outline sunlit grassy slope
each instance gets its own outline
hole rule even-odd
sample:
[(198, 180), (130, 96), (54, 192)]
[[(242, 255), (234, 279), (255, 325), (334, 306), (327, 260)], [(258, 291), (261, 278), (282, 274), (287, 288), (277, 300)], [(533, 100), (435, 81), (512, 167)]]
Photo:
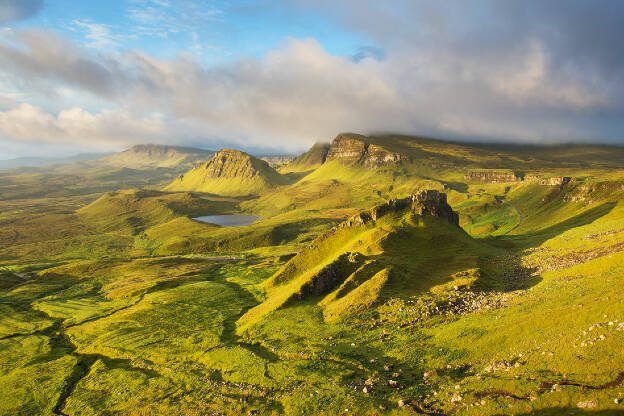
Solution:
[(479, 275), (479, 256), (488, 252), (488, 248), (473, 240), (460, 229), (441, 219), (419, 216), (406, 210), (387, 214), (373, 223), (335, 228), (321, 236), (302, 251), (266, 282), (267, 301), (247, 312), (238, 323), (244, 328), (270, 312), (296, 301), (311, 298), (323, 306), (325, 318), (331, 320), (359, 312), (394, 295), (410, 296), (425, 293), (433, 287), (446, 284), (470, 287)]
[[(524, 147), (456, 144), (403, 136), (367, 137), (355, 136), (378, 149), (403, 155), (401, 163), (345, 163), (337, 159), (291, 171), (285, 181), (250, 198), (222, 198), (213, 195), (124, 189), (129, 180), (140, 186), (169, 183), (175, 167), (69, 175), (21, 171), (0, 175), (0, 415), (244, 415), (413, 415), (619, 415), (623, 413), (624, 295), (624, 163), (622, 148), (593, 146)], [(360, 226), (333, 228), (351, 216), (391, 198), (409, 195), (422, 188), (446, 192), (449, 202), (460, 215), (461, 230), (439, 219), (399, 211)], [(224, 228), (191, 220), (195, 216), (243, 212), (263, 217), (251, 226)], [(309, 283), (330, 270), (336, 280), (323, 291), (313, 292)]]

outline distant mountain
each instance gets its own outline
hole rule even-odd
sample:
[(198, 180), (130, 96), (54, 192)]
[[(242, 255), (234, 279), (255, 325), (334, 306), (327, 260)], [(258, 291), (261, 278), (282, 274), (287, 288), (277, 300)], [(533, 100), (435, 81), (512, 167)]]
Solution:
[[(128, 177), (149, 175), (158, 170), (163, 178), (170, 180), (180, 173), (191, 169), (196, 163), (204, 161), (214, 155), (213, 151), (188, 147), (147, 144), (136, 145), (129, 149), (118, 153), (99, 155), (99, 158), (81, 159), (63, 160), (59, 159), (53, 164), (45, 166), (34, 166), (30, 167), (22, 166), (20, 170), (57, 174), (71, 174), (86, 175), (98, 177), (104, 175), (108, 178), (117, 178), (121, 180)], [(141, 186), (138, 182), (132, 186)]]
[(188, 168), (200, 161), (210, 158), (214, 153), (213, 151), (187, 147), (149, 144), (136, 145), (125, 151), (111, 155), (101, 160), (102, 163), (109, 166), (122, 167), (129, 167), (134, 169), (155, 168), (161, 167), (166, 168), (180, 168), (184, 167)]
[(268, 189), (287, 183), (287, 178), (281, 175), (265, 161), (240, 151), (228, 149), (221, 149), (209, 161), (197, 164), (193, 169), (180, 176), (164, 189), (170, 191), (190, 191), (203, 192), (224, 195), (246, 195), (257, 194)]
[(72, 163), (72, 162), (93, 160), (103, 158), (111, 154), (109, 153), (86, 153), (68, 157), (45, 158), (43, 157), (22, 157), (5, 160), (0, 160), (0, 170), (5, 170), (26, 167), (41, 167), (53, 165)]

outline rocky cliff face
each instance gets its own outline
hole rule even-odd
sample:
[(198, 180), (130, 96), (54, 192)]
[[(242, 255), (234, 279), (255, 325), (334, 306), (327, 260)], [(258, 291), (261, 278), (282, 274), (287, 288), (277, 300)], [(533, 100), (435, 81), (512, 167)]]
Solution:
[(465, 179), (472, 182), (491, 183), (503, 183), (516, 182), (522, 179), (518, 177), (513, 173), (496, 171), (470, 171), (465, 175)]
[(402, 211), (408, 207), (418, 215), (427, 215), (445, 219), (452, 224), (459, 227), (459, 215), (448, 205), (446, 194), (433, 190), (424, 190), (403, 199), (391, 199), (386, 203), (375, 207), (369, 210), (352, 217), (340, 225), (345, 226), (362, 225), (371, 221), (375, 221), (390, 212)]
[(385, 165), (396, 165), (408, 159), (405, 156), (398, 153), (391, 152), (379, 146), (373, 144), (367, 143), (364, 136), (352, 134), (348, 135), (341, 134), (334, 139), (330, 146), (326, 157), (326, 161), (338, 160), (342, 165), (353, 165), (357, 164), (362, 165), (367, 169), (373, 170)]
[(541, 185), (557, 187), (561, 188), (569, 183), (571, 179), (570, 177), (558, 176), (556, 177), (544, 178), (534, 175), (527, 175), (524, 179), (524, 181), (534, 181)]

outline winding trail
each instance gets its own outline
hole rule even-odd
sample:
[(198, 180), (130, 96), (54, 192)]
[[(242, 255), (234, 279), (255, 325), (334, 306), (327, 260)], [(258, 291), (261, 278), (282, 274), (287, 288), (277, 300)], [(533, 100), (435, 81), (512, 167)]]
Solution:
[(504, 234), (506, 235), (512, 232), (518, 228), (523, 224), (524, 220), (524, 216), (517, 206), (514, 204), (510, 202), (508, 202), (515, 210), (517, 213), (519, 217), (519, 221), (518, 224)]

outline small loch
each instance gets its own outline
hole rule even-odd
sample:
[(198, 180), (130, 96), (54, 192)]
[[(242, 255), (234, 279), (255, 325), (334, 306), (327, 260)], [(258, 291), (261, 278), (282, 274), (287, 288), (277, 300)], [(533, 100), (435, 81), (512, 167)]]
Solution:
[(202, 222), (218, 225), (222, 227), (230, 227), (245, 226), (250, 225), (261, 218), (259, 217), (248, 215), (233, 214), (231, 215), (214, 215), (204, 216), (193, 218), (195, 220)]

